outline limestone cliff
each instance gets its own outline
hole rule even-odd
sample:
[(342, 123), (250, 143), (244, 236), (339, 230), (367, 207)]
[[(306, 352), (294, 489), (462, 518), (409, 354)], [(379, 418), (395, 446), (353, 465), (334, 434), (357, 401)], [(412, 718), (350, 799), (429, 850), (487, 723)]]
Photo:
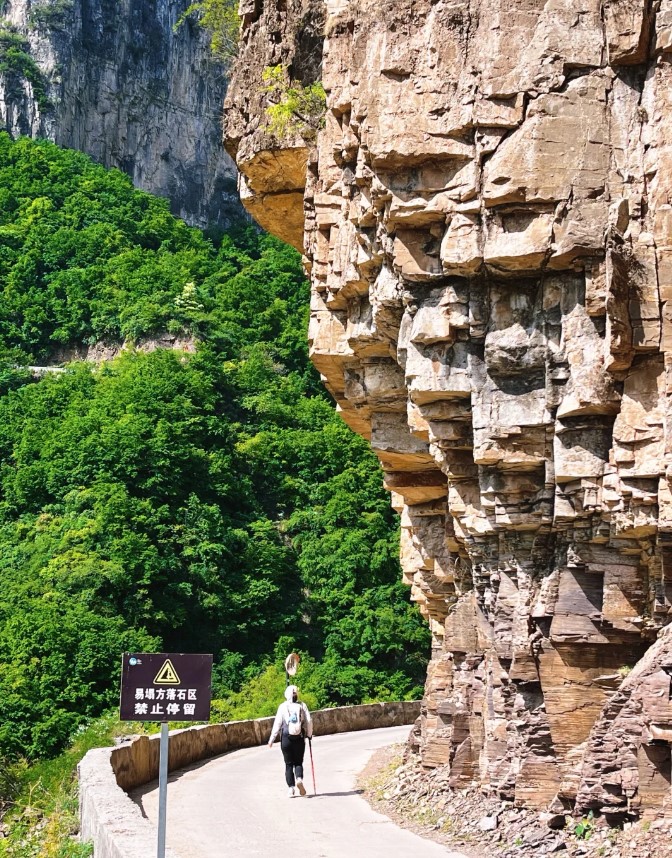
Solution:
[(0, 3), (0, 126), (11, 133), (46, 137), (60, 145), (85, 152), (104, 165), (125, 170), (139, 188), (170, 198), (173, 213), (201, 226), (216, 222), (224, 225), (238, 209), (234, 167), (221, 142), (221, 106), (227, 85), (223, 69), (211, 60), (207, 37), (191, 20), (173, 30), (188, 0), (5, 0)]
[[(373, 0), (244, 0), (241, 58), (226, 101), (228, 147), (237, 158), (246, 204), (261, 223), (304, 249), (312, 283), (310, 350), (347, 423), (371, 441), (402, 523), (401, 555), (404, 574), (435, 635), (419, 738), (424, 766), (448, 766), (452, 787), (475, 783), (526, 806), (545, 806), (555, 799), (615, 814), (671, 812), (670, 774), (672, 649), (669, 633), (672, 556), (672, 212), (672, 0), (400, 0), (392, 5)], [(266, 130), (262, 69), (282, 62), (290, 79), (320, 75), (328, 95), (325, 124), (314, 145), (270, 138)], [(324, 18), (323, 38), (303, 39), (307, 25)]]

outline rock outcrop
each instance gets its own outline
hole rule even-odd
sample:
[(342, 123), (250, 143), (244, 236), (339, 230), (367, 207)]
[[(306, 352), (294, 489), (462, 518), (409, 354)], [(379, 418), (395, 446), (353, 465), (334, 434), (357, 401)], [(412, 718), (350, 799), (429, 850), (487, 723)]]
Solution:
[(0, 5), (0, 127), (13, 135), (43, 136), (62, 146), (82, 151), (107, 167), (118, 167), (129, 174), (137, 187), (170, 198), (173, 213), (196, 225), (226, 224), (240, 212), (236, 189), (235, 168), (221, 142), (221, 106), (226, 89), (225, 70), (211, 59), (207, 35), (191, 20), (173, 29), (188, 5), (187, 0), (5, 0)]
[[(672, 219), (672, 1), (658, 0), (400, 0), (392, 6), (373, 0), (244, 0), (241, 56), (226, 106), (228, 147), (237, 158), (246, 204), (261, 224), (303, 248), (312, 283), (311, 354), (348, 425), (371, 440), (402, 523), (401, 556), (405, 577), (435, 636), (419, 739), (424, 766), (447, 766), (453, 788), (476, 784), (528, 807), (571, 805), (616, 815), (672, 813), (670, 783), (672, 649), (669, 634), (672, 556)], [(271, 138), (266, 129), (262, 68), (280, 64), (305, 84), (320, 75), (328, 96), (324, 127), (313, 144)], [(306, 27), (324, 16), (324, 38), (309, 37), (310, 62), (302, 55)]]

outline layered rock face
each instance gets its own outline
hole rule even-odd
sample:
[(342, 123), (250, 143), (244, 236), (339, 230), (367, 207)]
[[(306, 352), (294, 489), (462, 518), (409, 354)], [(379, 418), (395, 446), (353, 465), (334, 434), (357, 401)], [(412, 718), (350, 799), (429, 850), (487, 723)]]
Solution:
[[(304, 249), (312, 283), (311, 354), (348, 425), (371, 440), (402, 523), (401, 554), (405, 577), (431, 626), (434, 642), (423, 710), (420, 746), (424, 766), (448, 766), (453, 787), (479, 784), (523, 805), (540, 807), (556, 801), (615, 814), (672, 814), (670, 784), (672, 638), (668, 633), (671, 591), (672, 339), (672, 0), (400, 0), (392, 6), (373, 0), (287, 1), (245, 0), (241, 57), (226, 108), (228, 144), (242, 171), (245, 202), (261, 223)], [(277, 141), (266, 134), (262, 69), (280, 62), (292, 78), (321, 76), (328, 95), (325, 125), (313, 147), (298, 139)], [(309, 64), (302, 61), (300, 34), (324, 13), (324, 41), (313, 40)]]
[(225, 224), (239, 212), (234, 166), (221, 142), (221, 106), (227, 86), (223, 68), (212, 61), (206, 35), (191, 20), (173, 30), (188, 5), (187, 0), (6, 0), (0, 7), (0, 61), (5, 68), (0, 74), (0, 126), (13, 135), (43, 136), (63, 146), (83, 151), (105, 166), (118, 167), (129, 174), (137, 187), (170, 198), (173, 213), (196, 225)]

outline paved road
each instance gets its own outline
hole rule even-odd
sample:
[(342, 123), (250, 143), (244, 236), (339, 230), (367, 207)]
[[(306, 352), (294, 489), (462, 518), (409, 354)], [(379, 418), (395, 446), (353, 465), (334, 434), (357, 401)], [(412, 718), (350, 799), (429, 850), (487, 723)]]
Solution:
[[(317, 795), (313, 797), (308, 748), (306, 752), (305, 780), (309, 793), (305, 798), (288, 798), (284, 778), (284, 766), (279, 746), (243, 749), (171, 774), (168, 788), (167, 825), (167, 845), (181, 858), (282, 858), (292, 855), (316, 858), (465, 858), (461, 854), (395, 826), (388, 818), (373, 811), (355, 789), (355, 779), (375, 750), (406, 739), (410, 727), (397, 727), (319, 737), (313, 740)], [(133, 796), (154, 824), (158, 814), (158, 789), (155, 782)]]

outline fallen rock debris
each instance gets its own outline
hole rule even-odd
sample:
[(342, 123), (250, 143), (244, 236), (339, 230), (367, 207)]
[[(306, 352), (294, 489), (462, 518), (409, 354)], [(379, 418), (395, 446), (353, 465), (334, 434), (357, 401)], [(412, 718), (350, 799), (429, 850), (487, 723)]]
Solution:
[(611, 827), (602, 816), (574, 816), (569, 808), (565, 813), (535, 812), (476, 789), (450, 790), (446, 768), (424, 769), (417, 755), (409, 754), (404, 745), (395, 745), (376, 752), (358, 780), (358, 786), (374, 809), (388, 816), (401, 826), (464, 853), (471, 858), (538, 858), (545, 855), (574, 856), (578, 858), (672, 858), (672, 819), (650, 821), (626, 822), (621, 827)]

